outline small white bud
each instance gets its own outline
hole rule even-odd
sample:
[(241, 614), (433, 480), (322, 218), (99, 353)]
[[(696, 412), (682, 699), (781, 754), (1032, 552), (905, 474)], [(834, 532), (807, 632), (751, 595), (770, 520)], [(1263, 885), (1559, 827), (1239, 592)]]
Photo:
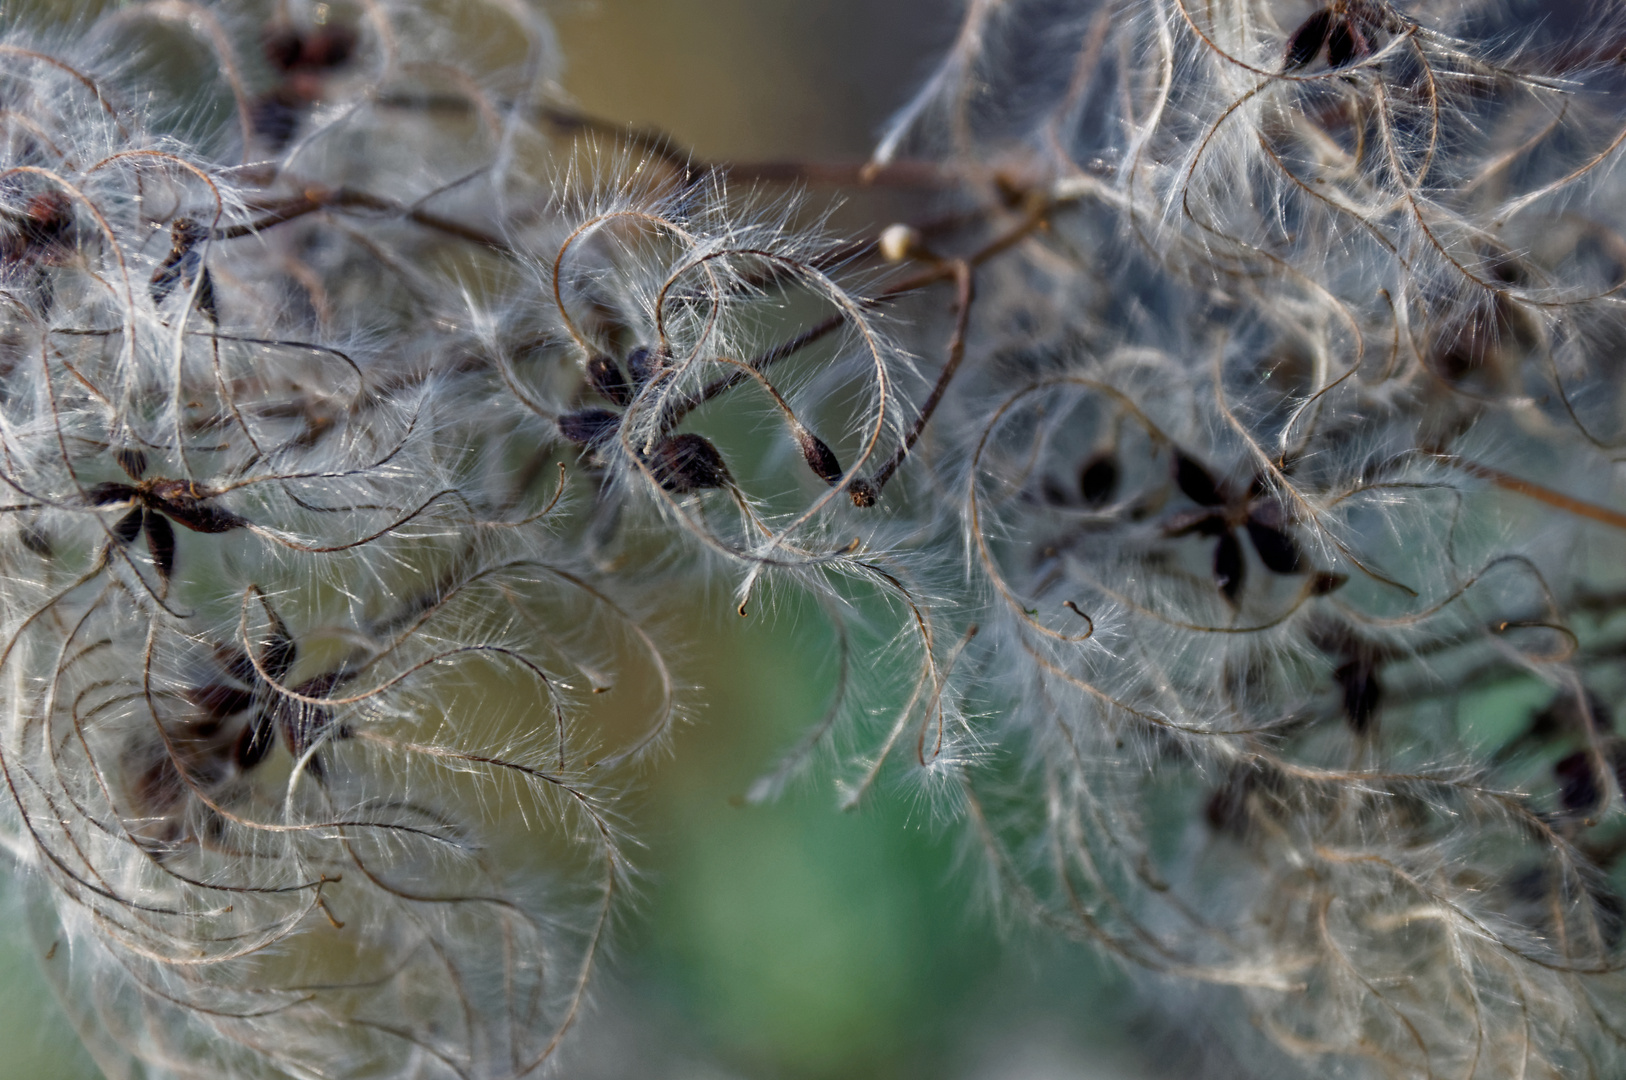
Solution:
[(922, 237), (916, 228), (902, 223), (896, 223), (887, 227), (881, 234), (879, 240), (879, 250), (885, 260), (892, 263), (902, 262), (917, 250)]

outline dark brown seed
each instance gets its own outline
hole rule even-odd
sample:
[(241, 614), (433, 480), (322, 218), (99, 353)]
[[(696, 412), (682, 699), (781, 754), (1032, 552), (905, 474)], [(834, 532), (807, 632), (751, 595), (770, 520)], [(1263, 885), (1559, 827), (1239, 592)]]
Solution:
[(633, 350), (628, 356), (626, 363), (635, 387), (641, 389), (664, 365), (664, 354), (645, 347), (640, 347)]
[(196, 260), (193, 251), (196, 241), (193, 235), (192, 222), (183, 218), (175, 221), (171, 227), (172, 247), (150, 278), (150, 294), (155, 304), (162, 304), (184, 278), (188, 278), (195, 272)]
[(1381, 699), (1381, 687), (1377, 677), (1375, 661), (1368, 657), (1359, 657), (1337, 668), (1335, 678), (1341, 686), (1343, 708), (1347, 720), (1357, 735), (1364, 735), (1371, 729), (1379, 708)]
[(873, 507), (877, 502), (878, 494), (871, 482), (862, 477), (856, 477), (848, 483), (848, 494), (854, 507), (863, 508)]
[(1205, 815), (1209, 825), (1214, 831), (1230, 835), (1238, 839), (1244, 838), (1249, 830), (1248, 795), (1254, 785), (1252, 771), (1239, 768), (1223, 783), (1213, 791), (1206, 804)]
[(129, 545), (140, 532), (146, 513), (144, 509), (137, 507), (127, 513), (113, 526), (112, 533), (114, 541), (121, 546)]
[(155, 305), (163, 304), (179, 284), (190, 287), (195, 280), (197, 287), (195, 302), (197, 308), (214, 322), (218, 322), (218, 313), (212, 278), (202, 263), (198, 247), (208, 238), (208, 229), (187, 217), (174, 220), (171, 229), (172, 248), (155, 271), (150, 282), (150, 292)]
[(218, 721), (245, 710), (252, 705), (254, 697), (252, 691), (223, 684), (210, 684), (205, 686), (188, 688), (185, 692), (185, 698), (211, 720)]
[[(333, 723), (333, 710), (328, 707), (284, 698), (277, 710), (284, 740), (291, 753), (296, 757), (302, 756), (308, 748), (326, 736)], [(338, 685), (347, 679), (347, 674), (336, 670), (313, 678), (294, 688), (295, 693), (307, 698), (325, 698)]]
[(72, 204), (68, 196), (60, 191), (52, 190), (37, 195), (30, 201), (22, 232), (31, 247), (48, 251), (65, 247), (72, 227)]
[(1251, 512), (1245, 524), (1250, 538), (1263, 563), (1273, 572), (1280, 574), (1297, 574), (1305, 568), (1305, 561), (1296, 542), (1289, 533), (1261, 519), (1271, 515)]
[(294, 688), (296, 694), (311, 698), (326, 698), (332, 690), (353, 678), (356, 673), (342, 668), (324, 673), (307, 680)]
[(1100, 507), (1111, 499), (1117, 487), (1119, 472), (1115, 458), (1111, 454), (1103, 453), (1087, 461), (1081, 470), (1079, 487), (1081, 496), (1086, 504)]
[(205, 267), (201, 270), (195, 300), (196, 308), (213, 323), (218, 325), (219, 321), (218, 306), (212, 278), (209, 270)]
[(259, 677), (249, 657), (240, 650), (230, 646), (216, 646), (215, 657), (230, 676), (246, 684), (254, 684)]
[(1213, 555), (1213, 572), (1216, 583), (1229, 603), (1236, 605), (1244, 582), (1245, 566), (1241, 544), (1232, 531), (1225, 531), (1216, 542)]
[(563, 415), (557, 421), (562, 437), (577, 445), (596, 449), (608, 444), (613, 438), (621, 419), (619, 414), (603, 408), (587, 408)]
[[(332, 725), (332, 713), (330, 709), (301, 702), (285, 699), (277, 704), (278, 724), (283, 740), (291, 755), (297, 759), (303, 757), (311, 747), (319, 742)], [(312, 754), (305, 763), (305, 770), (319, 781), (325, 776), (325, 770), (320, 755)]]
[(283, 26), (268, 31), (263, 42), (264, 54), (273, 67), (285, 72), (300, 70), (313, 71), (336, 68), (346, 63), (354, 51), (357, 35), (348, 25), (333, 23), (307, 33), (290, 26)]
[(226, 509), (191, 500), (166, 505), (165, 513), (176, 522), (196, 532), (215, 534), (227, 532), (245, 527), (249, 524), (247, 520)]
[(19, 526), (18, 533), (18, 539), (27, 550), (42, 557), (52, 557), (53, 551), (49, 537), (36, 523), (28, 523)]
[(1338, 19), (1332, 23), (1327, 41), (1329, 67), (1335, 69), (1343, 67), (1369, 54), (1370, 50), (1365, 38), (1360, 29), (1347, 19)]
[(260, 665), (274, 682), (281, 683), (297, 659), (298, 651), (297, 646), (283, 621), (268, 607), (267, 612), (272, 622), (260, 658)]
[(1333, 20), (1330, 10), (1323, 8), (1310, 15), (1289, 37), (1284, 56), (1283, 71), (1292, 71), (1302, 68), (1310, 63), (1320, 51), (1328, 36)]
[(131, 793), (142, 812), (142, 816), (158, 817), (170, 812), (182, 801), (188, 789), (173, 760), (167, 753), (152, 762), (134, 781)]
[(300, 122), (309, 103), (292, 88), (280, 87), (256, 99), (250, 107), (250, 119), (255, 132), (273, 148), (279, 150), (286, 146), (298, 129)]
[(270, 753), (274, 745), (276, 727), (273, 719), (264, 712), (256, 715), (240, 736), (235, 748), (235, 756), (238, 766), (245, 770), (251, 769), (263, 761)]
[(299, 59), (300, 66), (315, 70), (332, 69), (344, 65), (353, 54), (357, 41), (357, 34), (351, 27), (338, 23), (330, 23), (315, 32), (305, 35)]
[(70, 245), (73, 219), (71, 203), (66, 195), (54, 190), (40, 193), (31, 199), (25, 212), (21, 216), (5, 215), (17, 223), (0, 238), (0, 262), (10, 264), (41, 259), (49, 260), (64, 253)]
[(841, 465), (832, 450), (821, 440), (805, 428), (797, 428), (796, 437), (800, 449), (811, 470), (824, 481), (833, 486), (840, 482), (843, 472)]
[(1221, 506), (1225, 500), (1214, 477), (1205, 467), (1182, 451), (1176, 449), (1174, 453), (1174, 470), (1176, 483), (1188, 498), (1202, 506)]
[(176, 551), (174, 530), (163, 514), (148, 511), (145, 516), (145, 529), (149, 549), (155, 567), (161, 581), (168, 582), (173, 572)]
[(159, 266), (151, 277), (149, 291), (155, 305), (162, 305), (182, 278), (181, 260), (172, 253)]
[(115, 459), (123, 471), (133, 479), (138, 480), (144, 475), (148, 465), (145, 453), (139, 449), (131, 448), (121, 448), (115, 452)]
[(1243, 764), (1233, 767), (1223, 782), (1214, 790), (1205, 807), (1205, 815), (1209, 824), (1215, 831), (1229, 834), (1238, 839), (1245, 839), (1251, 830), (1258, 814), (1269, 815), (1281, 806), (1281, 776), (1263, 766)]
[(731, 481), (731, 476), (720, 453), (711, 442), (698, 434), (684, 433), (663, 438), (656, 446), (650, 458), (651, 467), (662, 488), (677, 494), (686, 494), (705, 489), (726, 487)]
[(86, 490), (85, 496), (90, 505), (103, 506), (134, 501), (139, 495), (137, 489), (122, 483), (108, 482), (94, 485)]
[(330, 709), (284, 698), (277, 705), (278, 722), (285, 745), (293, 756), (300, 757), (316, 742), (331, 723), (332, 716)]
[(632, 389), (618, 364), (608, 356), (599, 355), (590, 358), (587, 364), (587, 373), (589, 381), (597, 393), (617, 406), (625, 407), (632, 401)]
[(1553, 773), (1559, 787), (1560, 804), (1566, 813), (1581, 816), (1589, 816), (1602, 809), (1605, 797), (1605, 787), (1598, 761), (1592, 752), (1583, 750), (1572, 753), (1554, 764)]
[(284, 71), (290, 70), (298, 64), (302, 50), (303, 36), (298, 30), (292, 27), (280, 27), (267, 33), (262, 44), (265, 57), (275, 67)]
[(250, 522), (232, 512), (209, 502), (214, 494), (211, 490), (184, 480), (163, 480), (152, 484), (149, 490), (151, 498), (159, 504), (159, 509), (176, 523), (196, 532), (209, 533), (223, 533), (247, 526)]
[(1519, 287), (1526, 287), (1530, 285), (1530, 276), (1524, 266), (1514, 254), (1504, 251), (1492, 251), (1483, 255), (1483, 264), (1489, 276), (1504, 284)]

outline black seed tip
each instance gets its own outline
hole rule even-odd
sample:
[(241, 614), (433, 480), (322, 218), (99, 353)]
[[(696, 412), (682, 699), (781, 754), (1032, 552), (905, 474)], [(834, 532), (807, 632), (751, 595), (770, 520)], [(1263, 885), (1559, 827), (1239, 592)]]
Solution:
[(1289, 533), (1273, 524), (1271, 520), (1281, 520), (1281, 513), (1257, 508), (1247, 517), (1246, 526), (1250, 538), (1263, 563), (1272, 572), (1280, 574), (1294, 574), (1302, 572), (1306, 567), (1306, 562), (1297, 543)]
[(596, 355), (587, 361), (587, 373), (589, 381), (598, 394), (615, 405), (624, 407), (632, 401), (632, 389), (619, 365), (611, 358), (603, 355)]
[(1349, 19), (1338, 19), (1332, 23), (1327, 41), (1329, 67), (1333, 69), (1341, 68), (1369, 54), (1370, 50), (1362, 33)]
[(137, 507), (132, 509), (121, 518), (113, 527), (112, 532), (114, 541), (121, 546), (129, 545), (136, 537), (140, 533), (146, 512), (143, 508)]
[(1381, 686), (1378, 680), (1375, 661), (1369, 657), (1359, 657), (1337, 668), (1335, 677), (1342, 691), (1342, 703), (1346, 719), (1357, 735), (1365, 735), (1372, 729), (1381, 701)]
[(1292, 71), (1302, 68), (1309, 64), (1320, 51), (1328, 36), (1333, 19), (1331, 11), (1323, 7), (1308, 17), (1289, 37), (1284, 56), (1283, 71)]
[(1109, 453), (1102, 453), (1087, 461), (1081, 470), (1079, 487), (1081, 496), (1086, 504), (1099, 507), (1110, 501), (1117, 487), (1119, 472), (1115, 458)]
[(155, 568), (161, 581), (168, 583), (172, 575), (175, 561), (176, 545), (175, 535), (168, 519), (160, 513), (148, 512), (145, 516), (145, 529), (149, 549)]
[(805, 428), (797, 428), (796, 437), (800, 449), (810, 469), (825, 482), (833, 486), (840, 482), (843, 471), (838, 459), (828, 445)]
[(567, 440), (577, 445), (596, 449), (608, 444), (615, 434), (621, 419), (617, 413), (601, 408), (587, 408), (563, 415), (557, 421), (561, 435)]
[(1207, 468), (1181, 450), (1175, 449), (1173, 459), (1176, 484), (1187, 497), (1202, 506), (1218, 506), (1226, 502), (1217, 482)]
[(1579, 816), (1590, 816), (1602, 808), (1604, 800), (1604, 785), (1599, 764), (1592, 752), (1581, 749), (1554, 763), (1553, 772), (1559, 787), (1560, 804), (1566, 813)]
[(139, 480), (145, 473), (148, 467), (148, 461), (144, 452), (135, 448), (121, 448), (115, 452), (115, 460), (123, 471), (134, 480)]
[(848, 493), (853, 505), (859, 508), (871, 508), (877, 503), (878, 493), (871, 482), (862, 477), (856, 477), (848, 483)]

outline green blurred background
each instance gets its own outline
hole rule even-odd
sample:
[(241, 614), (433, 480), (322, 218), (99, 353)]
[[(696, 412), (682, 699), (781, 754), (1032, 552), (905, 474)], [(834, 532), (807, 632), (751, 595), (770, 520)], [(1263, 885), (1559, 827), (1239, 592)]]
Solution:
[[(1079, 948), (1000, 932), (977, 897), (954, 831), (903, 795), (882, 792), (857, 813), (840, 813), (828, 774), (792, 791), (775, 806), (743, 806), (738, 796), (819, 718), (828, 700), (831, 642), (783, 609), (773, 616), (698, 615), (714, 632), (688, 671), (704, 690), (699, 723), (678, 736), (675, 757), (653, 773), (641, 824), (649, 876), (600, 993), (601, 1007), (564, 1075), (600, 1077), (967, 1077), (1030, 1080), (1143, 1076), (1122, 1038), (1126, 982)], [(565, 85), (585, 109), (597, 115), (659, 128), (706, 160), (822, 159), (861, 162), (891, 111), (906, 101), (954, 35), (961, 5), (939, 0), (608, 0), (560, 12), (557, 21), (567, 62)], [(839, 221), (853, 230), (879, 224), (885, 205), (865, 199), (851, 204)], [(813, 190), (814, 204), (836, 192)]]
[[(654, 770), (636, 812), (634, 831), (643, 839), (641, 899), (624, 916), (595, 1004), (559, 1072), (567, 1077), (962, 1078), (969, 1080), (1082, 1080), (1155, 1075), (1129, 1041), (1139, 1027), (1127, 981), (1082, 949), (996, 927), (960, 862), (955, 831), (903, 796), (881, 792), (856, 813), (840, 813), (827, 775), (767, 807), (745, 807), (738, 796), (820, 717), (827, 695), (829, 642), (789, 612), (740, 620), (707, 612), (694, 615), (702, 631), (683, 674), (705, 688), (698, 723), (679, 733), (673, 757)], [(600, 116), (660, 128), (706, 159), (760, 160), (794, 157), (860, 161), (890, 110), (903, 102), (954, 33), (958, 5), (934, 0), (605, 0), (553, 8), (568, 64), (564, 85), (585, 109)], [(0, 936), (0, 1078), (77, 1080), (98, 1075), (54, 1006), (28, 947), (13, 934)], [(859, 201), (840, 220), (850, 228), (877, 223), (878, 203)]]

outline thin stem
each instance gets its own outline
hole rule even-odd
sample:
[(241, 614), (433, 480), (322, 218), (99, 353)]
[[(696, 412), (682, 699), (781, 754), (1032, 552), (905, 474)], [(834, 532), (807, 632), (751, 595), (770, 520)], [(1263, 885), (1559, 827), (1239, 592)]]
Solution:
[(973, 268), (965, 260), (957, 260), (952, 265), (956, 286), (955, 324), (949, 346), (948, 359), (909, 433), (891, 458), (869, 480), (870, 496), (877, 498), (886, 484), (912, 450), (942, 400), (948, 385), (955, 375), (964, 357), (966, 333), (974, 294)]
[[(972, 254), (961, 259), (939, 261), (867, 298), (857, 301), (863, 308), (872, 309), (898, 298), (937, 284), (955, 279), (959, 264), (974, 269), (1024, 240), (1042, 225), (1060, 201), (1046, 198), (1032, 198), (1028, 212), (1020, 223), (1000, 235)], [(750, 369), (762, 371), (826, 337), (846, 322), (846, 316), (833, 316), (766, 350), (746, 363)], [(675, 427), (688, 413), (739, 385), (751, 376), (742, 371), (736, 370), (705, 386), (687, 399), (671, 406), (667, 423)]]
[(211, 236), (217, 240), (229, 240), (251, 235), (320, 210), (352, 208), (371, 210), (404, 218), (422, 226), (501, 252), (514, 254), (515, 250), (507, 241), (496, 235), (450, 219), (373, 194), (346, 188), (328, 189), (313, 186), (306, 189), (298, 196), (270, 207), (266, 215), (253, 221), (216, 229)]

